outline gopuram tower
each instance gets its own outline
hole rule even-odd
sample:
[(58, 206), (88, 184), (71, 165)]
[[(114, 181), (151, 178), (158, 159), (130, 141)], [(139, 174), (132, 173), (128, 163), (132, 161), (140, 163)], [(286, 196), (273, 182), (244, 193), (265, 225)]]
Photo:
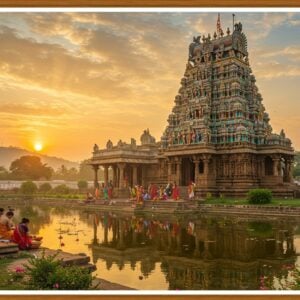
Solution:
[[(147, 128), (140, 137), (141, 144), (137, 145), (134, 137), (129, 144), (120, 140), (115, 146), (109, 139), (104, 149), (99, 149), (96, 143), (90, 163), (95, 170), (95, 187), (99, 186), (97, 172), (100, 167), (104, 169), (104, 184), (112, 183), (117, 196), (124, 197), (128, 194), (128, 186), (142, 185), (146, 188), (151, 182), (161, 186), (174, 181), (178, 186), (187, 186), (191, 180), (196, 184), (196, 196), (204, 196), (208, 192), (215, 196), (221, 195), (232, 196), (244, 196), (251, 188), (270, 188), (275, 196), (293, 196), (295, 186), (292, 181), (292, 164), (294, 153), (290, 139), (286, 138), (283, 130), (278, 134), (273, 133), (269, 117), (262, 102), (262, 97), (258, 90), (248, 59), (247, 38), (243, 32), (241, 23), (235, 24), (231, 32), (228, 27), (225, 34), (222, 29), (219, 16), (216, 33), (194, 37), (188, 49), (188, 59), (178, 94), (175, 98), (175, 104), (168, 119), (168, 123), (160, 142), (156, 142)], [(110, 168), (112, 177), (108, 177)]]
[(183, 186), (188, 184), (191, 179), (196, 183), (198, 193), (203, 194), (210, 192), (214, 194), (243, 195), (251, 188), (258, 187), (271, 188), (275, 194), (287, 195), (292, 192), (292, 179), (291, 170), (294, 151), (289, 140), (282, 129), (279, 135), (272, 133), (272, 128), (269, 122), (269, 117), (262, 102), (262, 97), (257, 88), (255, 77), (252, 73), (248, 58), (247, 39), (243, 32), (241, 23), (235, 23), (232, 34), (228, 27), (225, 34), (221, 28), (219, 16), (217, 26), (217, 33), (194, 37), (192, 42), (189, 46), (189, 53), (185, 71), (178, 94), (175, 98), (175, 104), (168, 119), (168, 124), (161, 139), (160, 162), (166, 159), (168, 167), (165, 175), (169, 181), (174, 181)]

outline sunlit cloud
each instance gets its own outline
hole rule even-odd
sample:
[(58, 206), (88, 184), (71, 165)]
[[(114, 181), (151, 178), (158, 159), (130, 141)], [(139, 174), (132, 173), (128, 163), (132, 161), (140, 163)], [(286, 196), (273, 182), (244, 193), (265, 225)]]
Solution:
[[(159, 139), (166, 125), (166, 120), (171, 110), (183, 76), (188, 56), (188, 48), (193, 36), (212, 34), (216, 29), (217, 14), (205, 13), (18, 13), (14, 14), (0, 14), (0, 38), (1, 42), (0, 55), (0, 128), (6, 128), (2, 137), (5, 143), (25, 147), (38, 137), (48, 141), (48, 153), (78, 160), (89, 157), (92, 145), (97, 142), (101, 148), (110, 137), (115, 143), (120, 139), (129, 141), (131, 136), (138, 140), (144, 128), (149, 128), (152, 134)], [(243, 29), (247, 36), (251, 65), (266, 106), (270, 111), (272, 125), (275, 130), (285, 117), (290, 120), (286, 124), (286, 133), (293, 141), (296, 148), (300, 148), (300, 140), (295, 129), (299, 120), (294, 114), (297, 98), (289, 80), (300, 81), (300, 72), (298, 67), (300, 54), (300, 41), (295, 39), (295, 31), (299, 31), (300, 13), (241, 13), (236, 15), (236, 20), (243, 22)], [(289, 109), (280, 114), (272, 110), (280, 101), (278, 91), (286, 86), (285, 104)], [(221, 13), (222, 30), (232, 26), (232, 13)], [(277, 30), (285, 31), (285, 43), (281, 43)], [(276, 85), (271, 85), (272, 80), (276, 80)], [(292, 28), (294, 35), (289, 32)]]

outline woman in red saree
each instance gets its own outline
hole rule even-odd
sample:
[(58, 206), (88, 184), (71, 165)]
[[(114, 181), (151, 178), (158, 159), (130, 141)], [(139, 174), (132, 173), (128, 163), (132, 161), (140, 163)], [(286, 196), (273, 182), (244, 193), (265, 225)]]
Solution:
[(179, 198), (179, 189), (175, 182), (174, 183), (172, 191), (172, 196), (173, 200), (178, 200)]
[(29, 234), (29, 230), (28, 226), (29, 222), (29, 219), (25, 218), (23, 218), (21, 222), (16, 227), (13, 233), (12, 240), (14, 242), (18, 244), (19, 248), (19, 249), (23, 250), (37, 248), (40, 246), (41, 242), (40, 243), (41, 238), (36, 237), (36, 238), (31, 237)]

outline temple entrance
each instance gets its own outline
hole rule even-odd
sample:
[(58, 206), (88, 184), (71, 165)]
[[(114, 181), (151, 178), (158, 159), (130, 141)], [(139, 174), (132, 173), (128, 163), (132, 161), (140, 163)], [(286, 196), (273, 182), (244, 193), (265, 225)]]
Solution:
[(181, 170), (181, 181), (179, 184), (183, 186), (185, 186), (189, 185), (190, 181), (195, 181), (195, 165), (192, 160), (191, 158), (184, 158), (182, 159)]
[(271, 157), (267, 156), (265, 159), (265, 175), (268, 176), (273, 175), (273, 162)]

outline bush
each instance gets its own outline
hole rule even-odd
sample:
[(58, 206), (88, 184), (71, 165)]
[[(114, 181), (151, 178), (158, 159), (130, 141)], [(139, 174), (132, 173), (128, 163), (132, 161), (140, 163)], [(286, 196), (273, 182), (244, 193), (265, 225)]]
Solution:
[(272, 198), (272, 193), (270, 190), (266, 189), (252, 189), (254, 190), (250, 190), (247, 195), (248, 202), (251, 204), (266, 204), (271, 202)]
[(32, 195), (32, 194), (36, 193), (37, 189), (37, 185), (34, 182), (30, 181), (26, 181), (21, 184), (20, 191), (23, 194), (28, 195)]
[(88, 188), (88, 182), (83, 180), (79, 180), (81, 181), (78, 181), (77, 185), (79, 189), (80, 190), (84, 190)]
[(39, 191), (42, 192), (46, 193), (52, 190), (52, 185), (51, 187), (50, 183), (44, 183), (39, 186)]
[(57, 255), (45, 257), (44, 252), (41, 258), (35, 258), (30, 260), (30, 266), (26, 266), (26, 273), (29, 277), (28, 284), (30, 289), (47, 290), (84, 290), (88, 289), (91, 285), (92, 281), (92, 276), (89, 270), (80, 268), (79, 266), (62, 267), (60, 261), (55, 259)]
[(53, 192), (60, 194), (69, 194), (70, 192), (69, 186), (68, 188), (65, 184), (60, 184), (62, 185), (59, 185), (54, 188), (53, 187)]

